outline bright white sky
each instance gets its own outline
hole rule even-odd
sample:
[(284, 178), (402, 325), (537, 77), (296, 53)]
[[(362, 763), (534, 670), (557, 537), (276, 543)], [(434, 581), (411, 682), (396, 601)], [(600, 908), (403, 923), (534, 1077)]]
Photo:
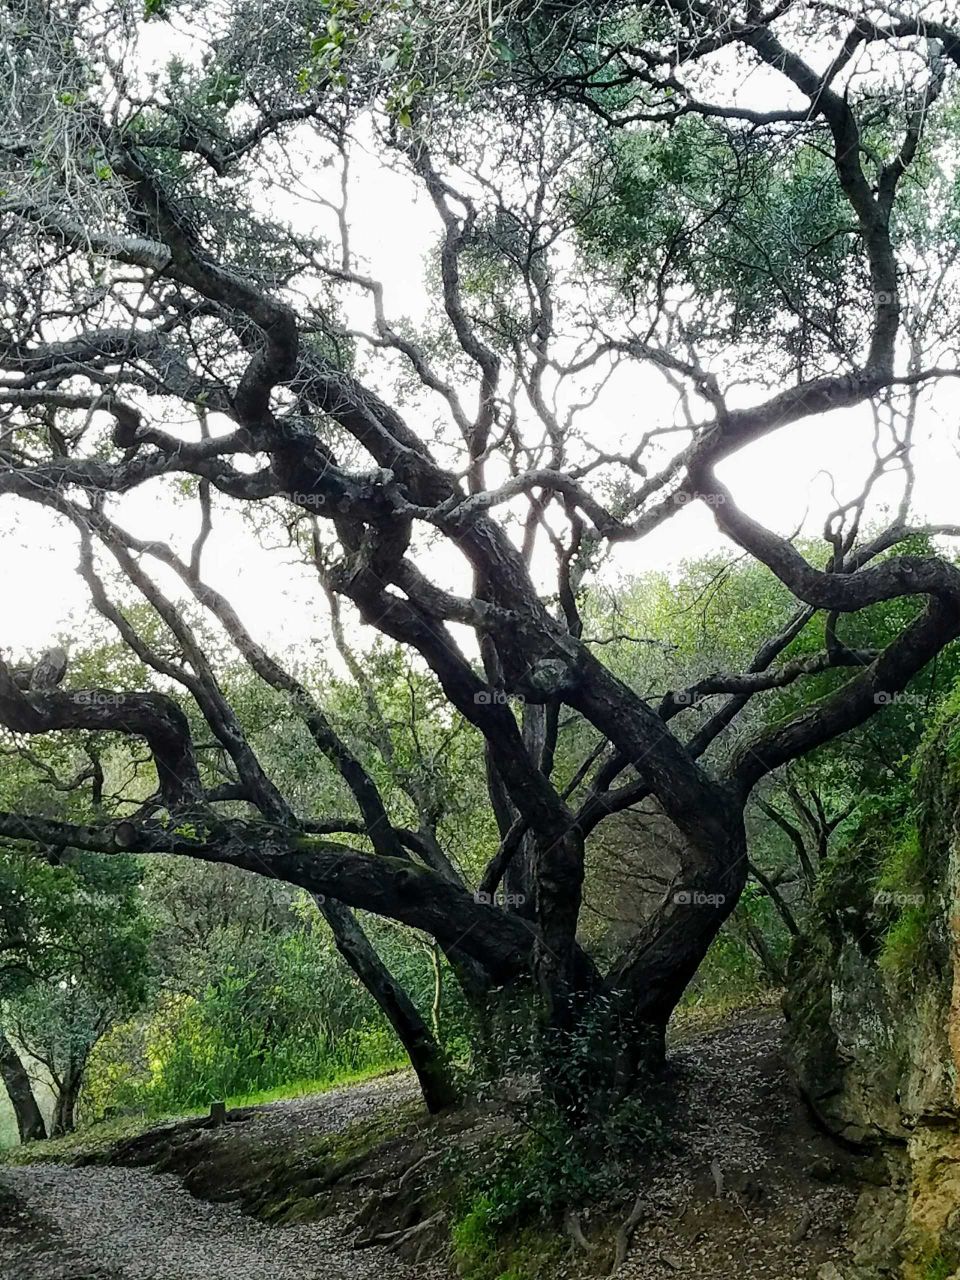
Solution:
[[(720, 471), (742, 505), (755, 517), (783, 534), (802, 526), (809, 534), (820, 534), (825, 514), (860, 490), (872, 464), (872, 418), (865, 409), (789, 426), (726, 462)], [(17, 655), (46, 648), (56, 636), (81, 632), (91, 613), (84, 584), (76, 573), (77, 549), (74, 531), (57, 525), (48, 511), (9, 497), (0, 503), (0, 555), (8, 610), (0, 640), (4, 649)], [(294, 563), (291, 551), (264, 551), (221, 499), (219, 516), (204, 555), (204, 577), (230, 597), (254, 635), (277, 653), (311, 646), (315, 638), (326, 649), (326, 606), (314, 580)], [(384, 281), (387, 318), (421, 318), (429, 303), (423, 284), (424, 258), (437, 236), (438, 222), (431, 204), (408, 179), (367, 158), (354, 166), (350, 196), (351, 247), (372, 274)], [(937, 523), (960, 522), (957, 411), (952, 387), (920, 415), (914, 453), (917, 478), (914, 507), (917, 518)], [(684, 560), (724, 547), (708, 509), (694, 503), (642, 542), (619, 547), (610, 564), (611, 575), (674, 569)], [(607, 396), (588, 422), (606, 446), (613, 435), (638, 436), (655, 424), (672, 422), (673, 396), (655, 392), (653, 383), (638, 396), (635, 382)], [(158, 485), (134, 492), (115, 509), (118, 521), (140, 535), (170, 538), (184, 547), (194, 537), (196, 506), (172, 507)], [(873, 510), (898, 502), (901, 481), (896, 475), (875, 488)], [(455, 558), (442, 552), (426, 569), (445, 581), (455, 573)], [(293, 220), (324, 216), (313, 206), (299, 206), (291, 199), (288, 215)], [(417, 411), (407, 405), (406, 417), (416, 426)]]

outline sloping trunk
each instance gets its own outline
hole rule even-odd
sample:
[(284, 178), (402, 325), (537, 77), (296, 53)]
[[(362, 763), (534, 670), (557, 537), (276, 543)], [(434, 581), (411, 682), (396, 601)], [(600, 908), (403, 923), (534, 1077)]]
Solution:
[(25, 1143), (46, 1138), (47, 1134), (44, 1119), (34, 1096), (29, 1077), (19, 1055), (4, 1033), (0, 1030), (0, 1073), (14, 1112), (21, 1143)]
[(314, 899), (331, 929), (339, 952), (383, 1011), (404, 1047), (416, 1072), (427, 1109), (435, 1113), (458, 1102), (458, 1096), (445, 1055), (412, 1001), (384, 964), (350, 909), (337, 901), (319, 896)]
[(609, 1048), (612, 1056), (614, 1097), (621, 1098), (641, 1087), (645, 1076), (663, 1061), (667, 1023), (723, 925), (736, 906), (746, 882), (747, 866), (742, 829), (733, 832), (724, 854), (711, 865), (692, 865), (683, 887), (671, 890), (667, 899), (636, 936), (606, 979), (603, 995), (610, 1012)]

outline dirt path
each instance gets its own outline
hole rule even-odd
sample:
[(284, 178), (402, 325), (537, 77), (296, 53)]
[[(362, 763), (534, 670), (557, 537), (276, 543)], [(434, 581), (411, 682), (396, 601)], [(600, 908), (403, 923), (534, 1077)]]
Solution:
[[(274, 1227), (242, 1214), (234, 1203), (251, 1157), (266, 1148), (292, 1163), (311, 1141), (402, 1103), (416, 1107), (416, 1083), (408, 1073), (322, 1095), (263, 1106), (204, 1136), (204, 1164), (192, 1164), (189, 1134), (181, 1178), (138, 1168), (40, 1164), (0, 1170), (0, 1280), (419, 1280), (450, 1275), (441, 1263), (408, 1267), (382, 1248), (351, 1249), (343, 1217)], [(713, 1280), (826, 1280), (845, 1259), (844, 1229), (858, 1194), (850, 1159), (814, 1128), (791, 1087), (780, 1053), (782, 1020), (765, 1009), (686, 1038), (671, 1050), (674, 1142), (668, 1154), (622, 1189), (627, 1205), (642, 1195), (640, 1221), (618, 1280), (663, 1280), (684, 1275)], [(603, 1239), (616, 1205), (584, 1211), (581, 1224), (588, 1237)], [(596, 1257), (572, 1254), (561, 1271), (564, 1276), (597, 1275)]]
[[(38, 1164), (0, 1169), (0, 1280), (414, 1280), (424, 1272), (408, 1268), (382, 1249), (351, 1250), (338, 1219), (281, 1228), (267, 1226), (241, 1214), (235, 1205), (209, 1203), (191, 1196), (176, 1177), (139, 1169)], [(292, 1149), (308, 1138), (342, 1129), (384, 1107), (416, 1096), (415, 1083), (405, 1074), (317, 1096), (278, 1103), (262, 1108), (244, 1124), (245, 1135)]]
[(737, 1018), (705, 1034), (698, 1034), (676, 1047), (671, 1057), (680, 1098), (676, 1149), (638, 1190), (644, 1192), (644, 1213), (618, 1280), (672, 1280), (686, 1276), (717, 1280), (833, 1280), (846, 1257), (846, 1229), (859, 1194), (855, 1160), (814, 1126), (791, 1083), (781, 1052), (783, 1021), (774, 1009)]
[(3, 1177), (23, 1205), (42, 1220), (20, 1238), (6, 1242), (10, 1254), (0, 1260), (2, 1280), (355, 1280), (413, 1280), (415, 1273), (381, 1250), (350, 1251), (335, 1220), (275, 1229), (241, 1215), (235, 1206), (201, 1202), (188, 1194), (173, 1175), (154, 1175), (140, 1170), (44, 1165), (8, 1170)]

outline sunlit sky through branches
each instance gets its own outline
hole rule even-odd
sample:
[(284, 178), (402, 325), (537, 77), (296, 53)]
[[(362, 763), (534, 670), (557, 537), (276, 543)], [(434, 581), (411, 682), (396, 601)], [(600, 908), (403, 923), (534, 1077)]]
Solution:
[[(861, 491), (874, 461), (876, 424), (868, 406), (792, 425), (753, 444), (721, 465), (719, 472), (747, 513), (780, 533), (820, 534), (826, 514)], [(204, 553), (204, 576), (230, 598), (256, 637), (278, 651), (327, 644), (326, 606), (316, 578), (284, 541), (280, 526), (257, 534), (230, 499), (216, 495), (214, 529)], [(432, 305), (424, 277), (441, 226), (430, 200), (399, 167), (387, 168), (370, 135), (352, 150), (347, 212), (352, 250), (362, 271), (383, 282), (386, 317), (418, 326)], [(34, 504), (11, 498), (0, 504), (0, 550), (8, 601), (16, 602), (4, 620), (4, 647), (17, 654), (48, 646), (56, 636), (81, 634), (92, 611), (78, 573), (76, 531)], [(956, 522), (960, 468), (954, 383), (922, 401), (914, 434), (914, 519), (936, 523)], [(602, 449), (627, 448), (647, 430), (675, 421), (676, 396), (658, 375), (645, 368), (617, 374), (594, 406), (581, 418), (582, 433)], [(618, 544), (600, 569), (608, 582), (652, 570), (677, 571), (683, 560), (728, 548), (705, 505), (693, 503), (641, 541)], [(199, 516), (194, 500), (171, 500), (170, 483), (153, 482), (110, 504), (117, 520), (140, 537), (161, 537), (187, 548), (195, 535)], [(336, 215), (321, 201), (332, 198), (338, 174), (306, 161), (300, 189), (270, 194), (270, 213), (305, 233), (335, 235)], [(437, 582), (464, 592), (468, 587), (467, 568), (454, 547), (438, 538), (423, 553), (421, 565)], [(190, 33), (164, 24), (150, 24), (144, 60), (161, 63), (173, 53), (189, 54)], [(362, 375), (389, 400), (397, 364), (367, 350), (359, 354)], [(874, 486), (866, 522), (898, 506), (904, 478), (896, 469)], [(370, 300), (356, 290), (344, 308), (350, 325), (371, 332)], [(406, 399), (401, 411), (427, 439), (436, 405)], [(757, 74), (736, 89), (740, 98), (763, 107), (770, 91), (769, 73)], [(540, 576), (547, 591), (553, 580), (553, 552), (544, 545)], [(749, 404), (758, 394), (746, 384), (732, 402)], [(176, 597), (184, 594), (158, 568), (156, 578)], [(890, 438), (881, 428), (880, 451), (889, 448)], [(161, 402), (152, 401), (148, 410), (155, 418)], [(775, 90), (783, 101), (782, 80)]]

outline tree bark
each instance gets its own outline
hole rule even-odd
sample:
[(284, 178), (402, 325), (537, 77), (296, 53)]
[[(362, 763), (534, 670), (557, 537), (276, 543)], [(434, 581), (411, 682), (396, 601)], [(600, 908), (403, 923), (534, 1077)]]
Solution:
[(712, 859), (694, 855), (683, 869), (683, 886), (671, 889), (658, 911), (644, 925), (607, 976), (604, 993), (612, 1013), (610, 1041), (614, 1046), (614, 1096), (623, 1097), (642, 1085), (646, 1072), (656, 1069), (663, 1059), (667, 1024), (688, 985), (698, 969), (723, 924), (735, 908), (746, 882), (747, 866), (745, 836), (741, 822), (727, 833), (727, 840)]
[(459, 1099), (445, 1055), (412, 1001), (384, 964), (352, 912), (340, 902), (317, 895), (315, 901), (332, 931), (338, 951), (375, 1000), (389, 1021), (405, 1049), (415, 1070), (428, 1111), (435, 1113), (455, 1104)]
[(0, 1030), (0, 1075), (6, 1088), (15, 1116), (21, 1143), (44, 1139), (47, 1135), (44, 1119), (34, 1096), (29, 1077), (19, 1055), (4, 1033)]
[(443, 982), (442, 953), (438, 944), (433, 942), (430, 949), (434, 978), (434, 990), (431, 1011), (431, 1021), (434, 1038), (439, 1045), (441, 1037), (441, 1018), (443, 998)]
[(57, 1098), (51, 1128), (51, 1136), (60, 1136), (72, 1132), (76, 1126), (76, 1107), (82, 1083), (82, 1072), (77, 1072), (71, 1069), (64, 1076)]

